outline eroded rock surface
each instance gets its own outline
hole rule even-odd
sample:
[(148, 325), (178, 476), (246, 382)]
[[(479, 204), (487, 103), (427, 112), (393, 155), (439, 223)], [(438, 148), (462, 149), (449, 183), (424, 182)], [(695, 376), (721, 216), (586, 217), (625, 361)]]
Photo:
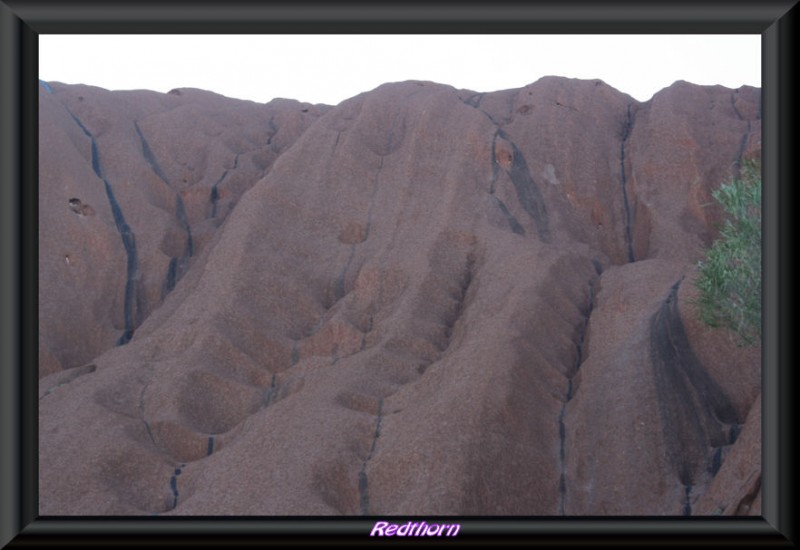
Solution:
[(40, 513), (45, 514), (362, 515), (552, 515), (760, 513), (760, 353), (740, 354), (728, 335), (697, 324), (691, 301), (692, 267), (715, 237), (721, 212), (709, 205), (712, 191), (760, 148), (759, 89), (697, 86), (679, 82), (642, 104), (599, 81), (546, 78), (521, 89), (482, 94), (428, 82), (389, 83), (331, 108), (278, 100), (262, 106), (185, 88), (168, 93), (120, 92), (57, 84), (40, 91)]

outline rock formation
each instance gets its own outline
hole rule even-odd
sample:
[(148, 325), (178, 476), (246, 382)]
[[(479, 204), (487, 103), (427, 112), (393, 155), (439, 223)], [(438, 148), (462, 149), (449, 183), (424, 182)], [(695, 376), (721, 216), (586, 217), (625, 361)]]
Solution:
[(714, 239), (722, 215), (710, 192), (737, 172), (743, 159), (760, 151), (760, 90), (676, 83), (643, 104), (601, 82), (548, 77), (520, 89), (483, 94), (428, 82), (390, 83), (330, 107), (279, 99), (262, 105), (195, 90), (117, 92), (56, 83), (40, 88), (40, 402), (40, 513), (47, 515), (431, 515), (673, 515), (760, 514), (760, 350), (741, 351), (726, 331), (699, 324), (692, 302), (694, 266)]

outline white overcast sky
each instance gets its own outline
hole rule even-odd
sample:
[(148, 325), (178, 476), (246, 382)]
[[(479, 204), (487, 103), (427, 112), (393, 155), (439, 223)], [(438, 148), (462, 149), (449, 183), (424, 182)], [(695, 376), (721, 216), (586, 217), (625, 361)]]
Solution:
[(678, 80), (707, 85), (720, 84), (734, 89), (744, 85), (761, 86), (761, 35), (49, 35), (39, 35), (39, 75), (42, 80), (93, 85), (112, 90), (146, 89), (162, 92), (181, 87), (201, 88), (234, 98), (265, 102), (277, 97), (335, 105), (348, 98), (386, 83), (407, 80), (428, 80), (480, 92), (522, 87), (548, 75), (588, 79), (599, 79), (640, 101), (647, 101), (656, 92)]

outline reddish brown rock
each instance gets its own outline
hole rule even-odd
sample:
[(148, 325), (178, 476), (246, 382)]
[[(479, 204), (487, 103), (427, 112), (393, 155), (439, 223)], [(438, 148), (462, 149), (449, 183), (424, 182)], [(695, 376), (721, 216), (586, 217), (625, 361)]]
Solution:
[[(144, 91), (112, 92), (89, 86), (68, 86), (52, 83), (52, 94), (40, 86), (40, 240), (40, 372), (44, 374), (80, 365), (122, 340), (126, 342), (145, 318), (157, 308), (194, 261), (244, 191), (267, 172), (275, 159), (327, 108), (278, 99), (266, 105), (232, 99), (199, 90), (184, 89), (165, 94)], [(127, 242), (123, 242), (122, 232), (128, 232)]]
[[(327, 109), (281, 101), (258, 107), (195, 90), (129, 95), (55, 85), (52, 99), (72, 108), (91, 134), (69, 129), (52, 148), (83, 142), (83, 154), (73, 162), (92, 175), (90, 140), (118, 161), (107, 177), (121, 182), (119, 203), (142, 245), (142, 257), (178, 258), (183, 274), (171, 292), (149, 299), (130, 342), (87, 356), (93, 366), (49, 374), (40, 380), (40, 513), (45, 514), (293, 515), (430, 514), (460, 515), (663, 514), (703, 513), (717, 497), (747, 490), (758, 439), (746, 425), (739, 442), (732, 436), (757, 405), (756, 356), (738, 366), (742, 377), (727, 381), (686, 305), (686, 274), (712, 234), (712, 216), (699, 213), (702, 199), (735, 169), (758, 127), (757, 91), (677, 84), (643, 105), (600, 82), (547, 78), (521, 89), (482, 95), (428, 82), (391, 83)], [(45, 341), (54, 340), (70, 302), (52, 296), (55, 318)], [(150, 258), (141, 280), (164, 281), (167, 267)], [(118, 282), (127, 257), (120, 255), (121, 266), (108, 275), (119, 301), (125, 296)], [(196, 253), (187, 257), (188, 227), (202, 237)], [(46, 288), (58, 288), (60, 274), (45, 270)], [(114, 230), (112, 213), (94, 210)], [(97, 300), (109, 299), (111, 289), (96, 288)], [(183, 216), (171, 198), (182, 196)], [(71, 477), (61, 475), (68, 456)]]

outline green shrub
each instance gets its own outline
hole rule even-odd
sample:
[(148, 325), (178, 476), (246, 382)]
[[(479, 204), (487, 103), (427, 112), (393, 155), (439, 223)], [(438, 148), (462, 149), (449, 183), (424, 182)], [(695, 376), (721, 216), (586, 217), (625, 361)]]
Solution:
[(761, 341), (761, 183), (760, 167), (755, 161), (743, 164), (740, 176), (721, 186), (711, 194), (722, 206), (728, 215), (720, 231), (720, 238), (714, 242), (705, 259), (698, 264), (699, 274), (696, 283), (699, 293), (696, 302), (702, 321), (711, 326), (728, 328), (738, 334), (740, 346), (755, 345)]

